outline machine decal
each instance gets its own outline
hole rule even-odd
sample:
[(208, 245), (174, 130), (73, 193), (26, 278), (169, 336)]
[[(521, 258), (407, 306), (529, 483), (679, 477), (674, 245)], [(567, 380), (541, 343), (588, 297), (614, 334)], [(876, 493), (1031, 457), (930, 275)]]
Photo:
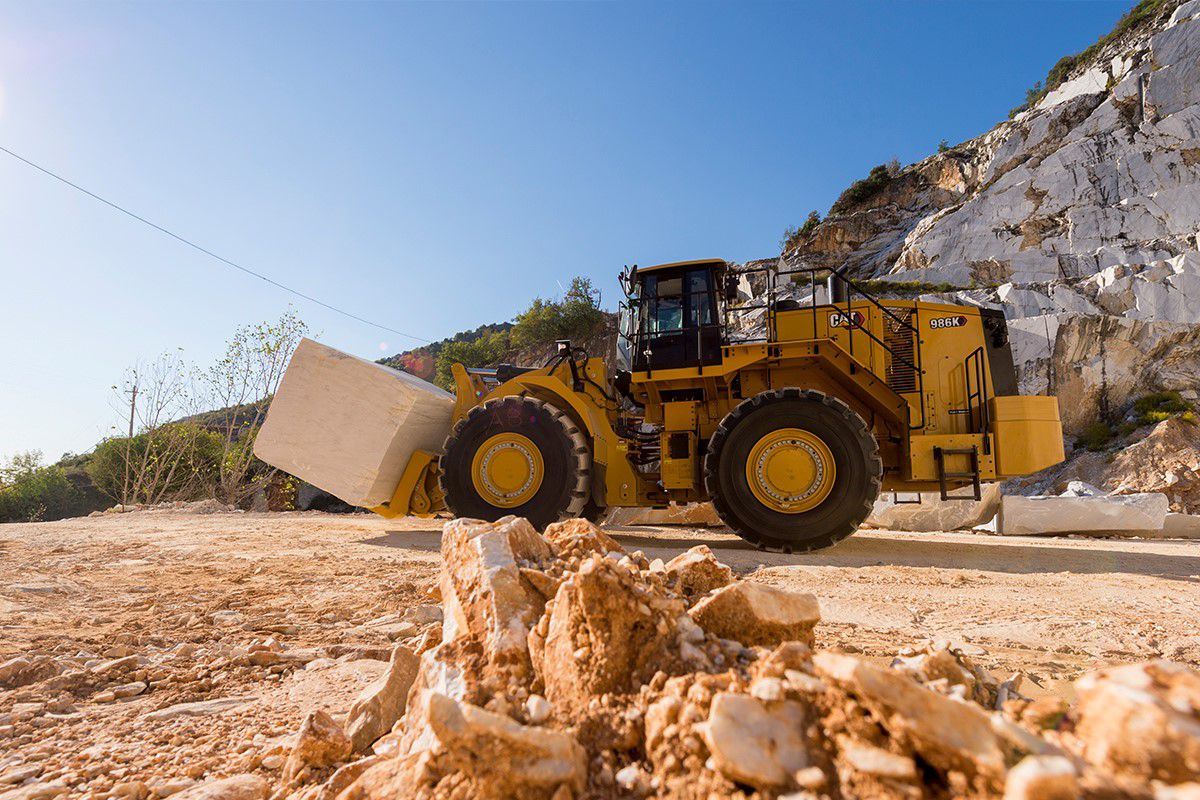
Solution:
[(829, 327), (834, 328), (840, 327), (861, 328), (865, 321), (865, 317), (863, 313), (859, 311), (852, 311), (848, 314), (845, 312), (831, 312), (829, 318)]
[(963, 327), (967, 325), (968, 319), (966, 316), (960, 315), (950, 317), (934, 318), (929, 320), (929, 324), (932, 329), (943, 329), (948, 328)]

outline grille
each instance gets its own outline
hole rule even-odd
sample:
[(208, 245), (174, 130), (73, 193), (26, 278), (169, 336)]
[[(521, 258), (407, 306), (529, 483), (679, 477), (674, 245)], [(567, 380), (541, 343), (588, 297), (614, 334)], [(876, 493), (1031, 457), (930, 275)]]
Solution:
[(885, 341), (887, 349), (892, 353), (887, 372), (888, 385), (898, 394), (917, 391), (917, 381), (914, 350), (915, 342), (915, 335), (911, 328), (912, 310), (897, 310), (892, 311), (904, 324), (885, 316), (886, 324), (886, 332)]

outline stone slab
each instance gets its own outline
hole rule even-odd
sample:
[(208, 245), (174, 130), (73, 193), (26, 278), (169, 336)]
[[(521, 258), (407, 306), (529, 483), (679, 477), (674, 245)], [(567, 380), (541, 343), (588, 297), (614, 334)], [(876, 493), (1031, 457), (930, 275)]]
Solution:
[(1168, 497), (1158, 493), (1138, 493), (1136, 494), (1092, 496), (1032, 496), (1004, 496), (1001, 501), (997, 531), (1004, 535), (1028, 535), (1082, 533), (1102, 533), (1106, 535), (1142, 535), (1147, 531), (1162, 531), (1169, 508)]

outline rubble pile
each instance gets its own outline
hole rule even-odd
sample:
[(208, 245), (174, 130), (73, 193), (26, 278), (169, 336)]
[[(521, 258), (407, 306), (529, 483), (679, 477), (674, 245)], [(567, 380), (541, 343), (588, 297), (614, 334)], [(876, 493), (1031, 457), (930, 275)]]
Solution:
[(266, 786), (254, 772), (194, 787), (178, 797), (378, 800), (383, 798), (568, 800), (572, 798), (944, 798), (1195, 798), (1200, 792), (1200, 672), (1160, 660), (1089, 673), (1076, 682), (1079, 704), (1023, 696), (1020, 674), (1001, 680), (974, 662), (972, 648), (935, 640), (905, 648), (888, 666), (851, 655), (813, 649), (819, 602), (811, 595), (739, 580), (702, 545), (666, 563), (625, 549), (582, 519), (555, 524), (541, 536), (523, 519), (509, 517), (493, 523), (457, 519), (444, 527), (439, 589), (445, 618), (414, 646), (395, 645), (387, 670), (368, 686), (343, 722), (316, 711), (273, 754), (283, 765)]

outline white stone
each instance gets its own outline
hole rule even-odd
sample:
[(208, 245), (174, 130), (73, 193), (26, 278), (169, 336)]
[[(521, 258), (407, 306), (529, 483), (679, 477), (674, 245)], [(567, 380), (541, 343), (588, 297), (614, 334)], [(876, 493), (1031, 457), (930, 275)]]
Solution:
[(1074, 800), (1079, 797), (1080, 788), (1075, 767), (1068, 758), (1061, 756), (1045, 756), (1033, 755), (1025, 758), (1012, 769), (1006, 778), (1004, 800)]
[(806, 723), (803, 706), (792, 700), (768, 706), (752, 697), (721, 692), (714, 696), (707, 721), (701, 729), (717, 769), (731, 779), (763, 790), (787, 785), (792, 774), (810, 765), (802, 731)]
[(1160, 535), (1165, 538), (1200, 539), (1200, 515), (1195, 515), (1171, 512), (1167, 514)]
[(419, 449), (438, 451), (449, 429), (454, 396), (418, 378), (304, 339), (294, 354), (253, 447), (256, 455), (263, 461), (311, 483), (355, 506), (376, 507), (390, 500), (412, 453)]
[(188, 716), (204, 716), (230, 710), (244, 706), (256, 700), (255, 696), (233, 696), (200, 701), (181, 703), (151, 712), (145, 715), (147, 719), (160, 720), (171, 719)]
[(1169, 508), (1169, 500), (1165, 495), (1157, 493), (1140, 493), (1125, 495), (1034, 497), (1004, 496), (1000, 506), (998, 533), (1005, 535), (1031, 535), (1065, 533), (1110, 533), (1123, 532), (1127, 535), (1135, 535), (1139, 532), (1162, 531)]
[[(982, 500), (953, 500), (941, 501), (939, 493), (919, 493), (894, 495), (890, 492), (884, 493), (876, 502), (866, 523), (885, 530), (924, 532), (948, 531), (973, 528), (991, 521), (998, 511), (1000, 500), (1000, 484), (986, 484), (981, 489)], [(954, 489), (953, 495), (968, 495), (970, 488)]]

